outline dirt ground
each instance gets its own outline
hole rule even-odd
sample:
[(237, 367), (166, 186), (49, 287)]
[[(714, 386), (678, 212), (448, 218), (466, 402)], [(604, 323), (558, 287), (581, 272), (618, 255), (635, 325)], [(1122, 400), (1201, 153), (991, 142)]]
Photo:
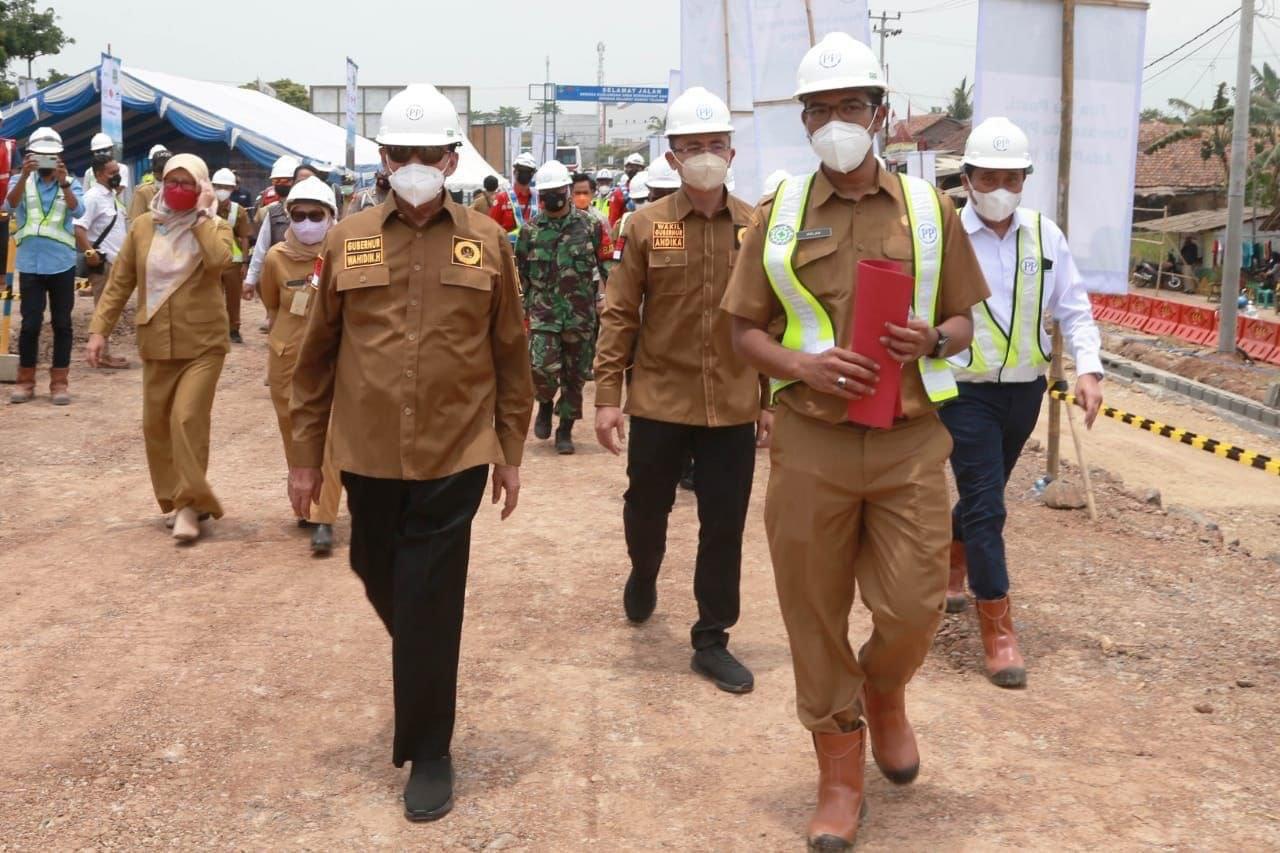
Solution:
[[(263, 376), (266, 346), (257, 303), (246, 312), (246, 343), (230, 356), (217, 401), (211, 479), (229, 512), (195, 548), (174, 547), (151, 496), (140, 440), (140, 373), (73, 372), (74, 406), (0, 406), (5, 453), (0, 459), (0, 850), (212, 849), (217, 850), (798, 850), (815, 791), (815, 766), (807, 736), (795, 720), (789, 655), (775, 597), (761, 517), (768, 456), (762, 453), (745, 546), (742, 617), (731, 644), (758, 677), (754, 694), (730, 697), (688, 672), (696, 519), (690, 494), (678, 497), (656, 618), (640, 629), (627, 625), (619, 602), (627, 562), (620, 528), (624, 466), (580, 430), (579, 455), (561, 459), (542, 441), (528, 448), (520, 509), (507, 523), (487, 504), (476, 521), (455, 742), (457, 808), (431, 826), (406, 823), (398, 801), (405, 773), (390, 766), (390, 645), (339, 549), (329, 560), (313, 560), (287, 509), (284, 461)], [(1029, 452), (1010, 486), (1009, 540), (1017, 618), (1029, 667), (1030, 689), (1006, 693), (985, 682), (973, 609), (947, 620), (908, 697), (924, 760), (917, 784), (894, 789), (870, 768), (863, 850), (1118, 849), (1274, 849), (1280, 846), (1280, 650), (1280, 565), (1226, 546), (1194, 519), (1142, 503), (1124, 490), (1150, 486), (1200, 512), (1225, 512), (1223, 531), (1255, 552), (1277, 551), (1277, 478), (1105, 421), (1087, 439), (1093, 465), (1114, 466), (1126, 483), (1100, 482), (1101, 521), (1045, 508), (1031, 496), (1044, 456)], [(1143, 412), (1174, 404), (1107, 385), (1114, 403)], [(1188, 407), (1168, 420), (1207, 432), (1229, 432)], [(850, 628), (856, 643), (870, 630), (860, 606)]]

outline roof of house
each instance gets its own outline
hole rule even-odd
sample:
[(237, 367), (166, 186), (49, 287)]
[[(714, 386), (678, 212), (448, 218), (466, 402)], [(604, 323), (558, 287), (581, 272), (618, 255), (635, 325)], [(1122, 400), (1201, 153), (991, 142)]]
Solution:
[(971, 128), (971, 123), (966, 120), (954, 119), (944, 113), (927, 113), (913, 116), (899, 122), (892, 128), (894, 141), (924, 141), (926, 150), (945, 152), (962, 152)]
[(1137, 160), (1135, 178), (1135, 191), (1140, 195), (1168, 195), (1202, 190), (1225, 189), (1226, 177), (1220, 158), (1211, 155), (1207, 160), (1202, 157), (1202, 139), (1190, 138), (1178, 141), (1150, 154), (1145, 153), (1145, 149), (1154, 142), (1178, 129), (1179, 125), (1161, 122), (1145, 122), (1139, 125)]
[[(1162, 233), (1181, 233), (1194, 234), (1219, 230), (1226, 225), (1228, 217), (1228, 207), (1215, 210), (1195, 211), (1165, 218), (1160, 218), (1133, 223), (1133, 229)], [(1269, 212), (1265, 207), (1245, 208), (1243, 221), (1247, 222), (1267, 216)]]

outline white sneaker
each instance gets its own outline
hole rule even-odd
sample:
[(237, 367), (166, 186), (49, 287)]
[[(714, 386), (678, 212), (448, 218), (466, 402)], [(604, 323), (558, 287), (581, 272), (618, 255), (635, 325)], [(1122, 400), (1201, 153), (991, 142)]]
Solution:
[(192, 542), (199, 538), (200, 530), (197, 512), (189, 506), (178, 510), (174, 517), (173, 538), (183, 542)]

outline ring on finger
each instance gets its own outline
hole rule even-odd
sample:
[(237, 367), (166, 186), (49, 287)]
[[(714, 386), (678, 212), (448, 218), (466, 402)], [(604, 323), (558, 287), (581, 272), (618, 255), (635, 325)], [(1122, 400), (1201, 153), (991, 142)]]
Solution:
[(844, 389), (847, 385), (848, 381), (847, 377), (842, 375), (836, 378), (835, 383), (839, 388)]

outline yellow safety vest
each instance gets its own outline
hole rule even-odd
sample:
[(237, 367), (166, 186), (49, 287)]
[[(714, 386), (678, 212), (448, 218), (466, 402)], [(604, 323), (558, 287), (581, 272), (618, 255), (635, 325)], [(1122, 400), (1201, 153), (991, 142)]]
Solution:
[(230, 207), (228, 212), (227, 221), (233, 232), (233, 263), (243, 263), (243, 250), (239, 239), (234, 233), (237, 220), (241, 210), (240, 206), (235, 202), (229, 202)]
[(25, 221), (14, 237), (15, 243), (19, 244), (29, 237), (35, 236), (47, 238), (64, 244), (74, 249), (76, 245), (74, 236), (64, 228), (67, 211), (64, 191), (60, 187), (56, 189), (55, 197), (48, 211), (44, 211), (36, 180), (29, 177), (25, 185), (24, 198), (26, 212)]
[[(836, 346), (833, 323), (818, 299), (804, 286), (795, 272), (793, 261), (814, 177), (813, 173), (786, 179), (776, 192), (766, 234), (763, 263), (767, 277), (787, 316), (781, 344), (788, 349), (816, 354)], [(943, 233), (941, 208), (936, 191), (927, 181), (900, 174), (913, 243), (915, 289), (912, 308), (917, 316), (931, 319), (935, 316), (941, 271)], [(925, 357), (917, 362), (926, 392), (933, 403), (939, 404), (958, 397), (956, 382), (946, 360)], [(795, 382), (771, 379), (772, 396)]]
[(1026, 217), (1031, 221), (1017, 230), (1015, 254), (1018, 262), (1012, 294), (1010, 329), (1006, 330), (997, 323), (986, 299), (974, 312), (974, 338), (969, 350), (952, 357), (950, 361), (960, 381), (1028, 382), (1039, 378), (1050, 359), (1048, 338), (1044, 330), (1043, 317), (1049, 295), (1045, 288), (1042, 221), (1038, 212), (1020, 210), (1017, 215)]

